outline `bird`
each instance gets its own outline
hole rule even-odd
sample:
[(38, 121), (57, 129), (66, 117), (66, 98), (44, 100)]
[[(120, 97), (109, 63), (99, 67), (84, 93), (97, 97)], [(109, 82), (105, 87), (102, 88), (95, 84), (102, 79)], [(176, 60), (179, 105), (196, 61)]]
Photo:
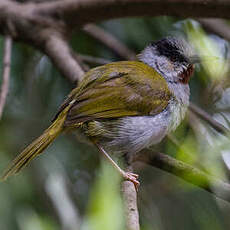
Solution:
[(146, 46), (142, 52), (138, 55), (136, 61), (124, 61), (112, 62), (92, 69), (85, 73), (84, 77), (77, 87), (72, 90), (60, 107), (50, 126), (35, 140), (26, 148), (11, 162), (3, 173), (1, 179), (5, 181), (8, 177), (17, 173), (29, 163), (34, 158), (41, 154), (57, 136), (67, 130), (80, 130), (98, 149), (112, 164), (126, 180), (133, 182), (136, 188), (139, 186), (138, 175), (131, 172), (127, 172), (119, 167), (112, 158), (112, 154), (120, 154), (130, 159), (143, 149), (159, 143), (168, 133), (176, 129), (185, 116), (189, 103), (190, 90), (188, 84), (190, 79), (194, 72), (195, 64), (199, 62), (199, 57), (195, 54), (194, 50), (184, 38), (178, 37), (165, 37)]

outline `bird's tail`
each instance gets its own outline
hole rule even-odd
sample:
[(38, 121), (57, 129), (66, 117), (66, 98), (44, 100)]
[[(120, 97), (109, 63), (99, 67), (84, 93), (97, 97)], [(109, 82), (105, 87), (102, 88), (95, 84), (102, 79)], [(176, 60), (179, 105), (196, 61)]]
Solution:
[(43, 152), (43, 150), (47, 148), (50, 143), (60, 134), (63, 129), (63, 125), (66, 117), (67, 112), (67, 108), (66, 107), (59, 115), (55, 121), (51, 124), (49, 128), (44, 131), (42, 135), (35, 140), (8, 165), (8, 166), (1, 177), (0, 181), (6, 180), (8, 177), (13, 175), (17, 173), (23, 168), (34, 158)]

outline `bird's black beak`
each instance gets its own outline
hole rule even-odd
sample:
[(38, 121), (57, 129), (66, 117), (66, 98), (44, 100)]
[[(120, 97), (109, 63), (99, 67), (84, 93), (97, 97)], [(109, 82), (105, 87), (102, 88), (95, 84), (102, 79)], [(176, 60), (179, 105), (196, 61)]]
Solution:
[(198, 56), (199, 55), (195, 55), (189, 58), (191, 64), (197, 64), (208, 61), (213, 61), (220, 60), (220, 58), (215, 56), (208, 56), (204, 55)]
[(191, 64), (194, 64), (201, 63), (201, 59), (203, 58), (197, 55), (195, 55), (191, 57), (190, 56), (189, 60)]

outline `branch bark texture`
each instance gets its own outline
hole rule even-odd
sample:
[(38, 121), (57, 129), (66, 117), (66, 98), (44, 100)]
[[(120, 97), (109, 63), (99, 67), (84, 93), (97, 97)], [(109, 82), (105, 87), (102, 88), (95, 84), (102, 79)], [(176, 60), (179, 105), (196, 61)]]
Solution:
[(222, 37), (227, 40), (230, 40), (230, 30), (229, 26), (224, 20), (215, 18), (213, 19), (207, 19), (203, 18), (205, 19), (200, 19), (198, 20), (207, 31), (211, 33), (214, 33)]
[[(139, 219), (139, 214), (137, 204), (137, 193), (135, 187), (133, 183), (129, 181), (124, 181), (122, 184), (122, 194), (124, 203), (126, 218), (126, 226), (127, 230), (140, 230)], [(133, 172), (133, 170), (131, 166), (130, 166), (125, 170)]]
[(113, 51), (121, 57), (128, 60), (136, 60), (136, 54), (121, 42), (112, 35), (101, 28), (93, 24), (89, 24), (85, 26), (84, 26), (83, 30), (93, 37), (98, 40), (103, 44)]
[(67, 41), (59, 34), (54, 34), (51, 36), (49, 36), (49, 40), (48, 38), (46, 44), (44, 47), (44, 51), (53, 62), (54, 64), (60, 71), (70, 82), (74, 83), (77, 81), (81, 81), (83, 77), (84, 73), (84, 72), (81, 67), (76, 60), (71, 50), (68, 45)]
[[(215, 17), (228, 18), (230, 17), (229, 12), (230, 2), (227, 0), (222, 0), (218, 1), (214, 0), (163, 0), (109, 0), (69, 0), (65, 1), (60, 1), (40, 4), (40, 11), (46, 11), (47, 14), (58, 14), (66, 18), (66, 20), (72, 24), (76, 23), (81, 24), (98, 21), (121, 17), (144, 16), (153, 16), (166, 15), (170, 16), (191, 17), (200, 17), (202, 14), (202, 17)], [(78, 20), (73, 23), (73, 19)]]
[(186, 181), (207, 191), (211, 193), (217, 197), (230, 203), (230, 185), (194, 167), (183, 162), (173, 158), (165, 154), (158, 152), (157, 153), (150, 150), (146, 150), (141, 151), (134, 160), (143, 162), (157, 168), (161, 169), (174, 175)]
[(209, 114), (202, 109), (192, 103), (190, 103), (189, 109), (194, 113), (204, 120), (212, 127), (217, 131), (221, 133), (226, 135), (227, 134), (229, 133), (229, 129), (226, 128), (221, 124), (217, 121), (212, 118)]
[(150, 17), (162, 15), (185, 17), (213, 17), (230, 18), (230, 2), (227, 0), (216, 1), (216, 0), (164, 0), (108, 0), (76, 0), (54, 1), (49, 1), (42, 3), (20, 3), (8, 0), (0, 0), (0, 33), (4, 33), (8, 32), (14, 38), (22, 40), (30, 40), (36, 41), (37, 45), (41, 45), (43, 38), (39, 36), (40, 40), (36, 37), (43, 31), (48, 28), (54, 28), (59, 31), (61, 30), (66, 31), (68, 29), (78, 28), (83, 25), (88, 23), (122, 17), (143, 16), (150, 16)]

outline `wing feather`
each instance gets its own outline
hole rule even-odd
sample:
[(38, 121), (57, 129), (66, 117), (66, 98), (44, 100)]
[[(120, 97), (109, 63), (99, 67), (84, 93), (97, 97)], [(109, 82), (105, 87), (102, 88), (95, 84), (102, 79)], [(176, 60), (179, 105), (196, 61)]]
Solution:
[(132, 61), (120, 62), (112, 63), (95, 68), (87, 72), (83, 81), (80, 86), (74, 89), (70, 94), (61, 107), (58, 114), (67, 106), (72, 103), (67, 115), (65, 123), (66, 126), (70, 126), (79, 123), (97, 119), (115, 118), (127, 116), (154, 115), (165, 109), (172, 95), (164, 78), (160, 75), (152, 68), (142, 62)]

